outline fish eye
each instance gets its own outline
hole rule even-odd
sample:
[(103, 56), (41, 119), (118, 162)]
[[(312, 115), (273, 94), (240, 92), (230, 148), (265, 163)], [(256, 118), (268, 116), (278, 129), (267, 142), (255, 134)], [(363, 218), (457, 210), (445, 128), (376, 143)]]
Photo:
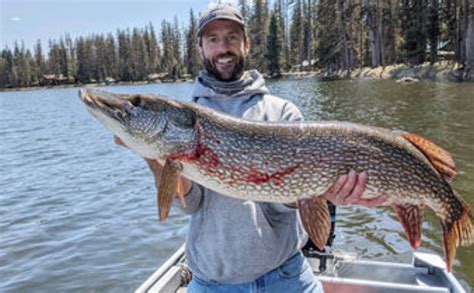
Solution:
[(130, 100), (130, 103), (135, 107), (140, 107), (142, 104), (142, 100), (140, 96), (136, 96), (134, 97)]

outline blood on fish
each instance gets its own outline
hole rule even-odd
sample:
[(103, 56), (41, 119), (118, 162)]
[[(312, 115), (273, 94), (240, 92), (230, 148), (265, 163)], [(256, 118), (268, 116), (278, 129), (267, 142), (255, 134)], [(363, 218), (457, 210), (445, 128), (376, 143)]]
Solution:
[(249, 175), (243, 180), (250, 183), (258, 184), (262, 184), (271, 181), (277, 186), (281, 185), (284, 177), (289, 175), (293, 173), (299, 166), (300, 165), (295, 165), (282, 170), (277, 171), (272, 174), (270, 174), (263, 172), (258, 171), (255, 167), (252, 168)]

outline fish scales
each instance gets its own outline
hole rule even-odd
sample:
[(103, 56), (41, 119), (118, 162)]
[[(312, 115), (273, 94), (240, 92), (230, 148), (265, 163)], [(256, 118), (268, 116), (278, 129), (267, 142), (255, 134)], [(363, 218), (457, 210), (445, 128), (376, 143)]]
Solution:
[[(242, 127), (237, 131), (231, 131), (226, 127), (201, 119), (200, 124), (202, 134), (200, 143), (206, 146), (205, 156), (213, 156), (213, 160), (203, 160), (192, 168), (191, 164), (184, 166), (184, 175), (194, 179), (214, 182), (212, 189), (244, 199), (267, 201), (291, 202), (301, 198), (322, 194), (339, 176), (347, 173), (350, 169), (367, 170), (370, 179), (368, 188), (373, 191), (366, 196), (375, 196), (378, 192), (386, 190), (400, 190), (408, 202), (421, 198), (420, 194), (428, 193), (440, 187), (439, 180), (429, 181), (430, 176), (418, 176), (427, 173), (434, 177), (438, 176), (428, 164), (419, 164), (419, 159), (414, 155), (401, 154), (401, 147), (396, 147), (379, 138), (373, 139), (363, 133), (353, 133), (349, 137), (341, 127), (333, 123), (312, 124), (303, 126), (294, 125), (283, 139), (276, 131), (274, 137), (264, 136), (255, 133), (254, 129)], [(416, 178), (415, 183), (407, 186), (401, 183), (402, 178)], [(392, 160), (390, 156), (399, 152), (401, 160)], [(255, 189), (258, 185), (260, 191), (256, 198)], [(218, 180), (214, 180), (214, 176), (219, 176)], [(275, 123), (274, 128), (280, 127)], [(211, 161), (211, 165), (204, 166)], [(413, 152), (419, 152), (415, 148)]]
[(182, 175), (222, 194), (246, 200), (287, 203), (297, 201), (303, 224), (317, 246), (324, 246), (329, 221), (325, 201), (318, 197), (341, 176), (352, 170), (368, 172), (368, 181), (364, 198), (373, 198), (381, 192), (387, 193), (388, 197), (386, 204), (394, 207), (411, 245), (416, 248), (421, 244), (421, 224), (424, 207), (428, 206), (440, 219), (443, 229), (443, 242), (448, 270), (453, 266), (457, 245), (471, 245), (474, 241), (471, 210), (468, 204), (453, 190), (448, 182), (455, 179), (456, 167), (450, 154), (430, 141), (414, 134), (345, 122), (305, 122), (285, 123), (248, 121), (231, 117), (192, 103), (182, 103), (154, 96), (136, 95), (120, 95), (86, 89), (80, 91), (80, 96), (89, 111), (131, 149), (144, 157), (165, 161), (159, 197), (160, 209), (160, 219), (167, 216), (175, 191), (176, 177), (180, 170)]

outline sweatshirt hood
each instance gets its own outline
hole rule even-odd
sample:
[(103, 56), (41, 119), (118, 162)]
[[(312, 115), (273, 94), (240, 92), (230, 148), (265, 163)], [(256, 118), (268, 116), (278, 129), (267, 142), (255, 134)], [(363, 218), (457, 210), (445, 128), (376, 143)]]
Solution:
[(265, 84), (265, 81), (262, 75), (256, 70), (245, 71), (241, 78), (237, 81), (227, 82), (220, 81), (203, 69), (199, 73), (196, 79), (193, 94), (193, 102), (200, 98), (205, 98), (210, 100), (219, 99), (227, 99), (246, 98), (248, 99), (257, 94), (265, 95), (269, 93), (269, 91)]

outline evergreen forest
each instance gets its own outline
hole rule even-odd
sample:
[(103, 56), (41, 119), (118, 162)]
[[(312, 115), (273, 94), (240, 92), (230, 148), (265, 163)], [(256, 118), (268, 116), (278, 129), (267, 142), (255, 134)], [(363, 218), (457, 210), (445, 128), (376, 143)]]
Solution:
[[(356, 68), (385, 66), (396, 64), (418, 65), (426, 63), (433, 64), (442, 61), (452, 62), (467, 72), (474, 72), (474, 0), (272, 0), (240, 0), (238, 6), (248, 25), (248, 35), (252, 45), (247, 67), (257, 69), (268, 76), (278, 76), (290, 72), (313, 71), (319, 70), (328, 73), (341, 71), (349, 73)], [(199, 15), (191, 9), (187, 21), (180, 23), (177, 18), (161, 21), (158, 32), (151, 23), (143, 28), (120, 28), (116, 32), (84, 36), (73, 39), (67, 34), (53, 40), (38, 40), (32, 49), (26, 48), (22, 42), (14, 42), (12, 49), (6, 46), (0, 50), (0, 88), (9, 88), (97, 83), (174, 81), (194, 77), (201, 67), (198, 50), (196, 33)]]

